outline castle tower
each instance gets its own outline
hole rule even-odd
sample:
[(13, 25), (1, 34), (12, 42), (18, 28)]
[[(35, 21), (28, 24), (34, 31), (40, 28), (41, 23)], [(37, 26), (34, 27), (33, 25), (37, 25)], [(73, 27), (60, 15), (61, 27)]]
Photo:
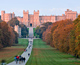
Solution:
[(23, 9), (23, 25), (24, 23), (27, 27), (28, 25), (28, 13), (29, 15), (28, 9), (26, 13)]
[(21, 36), (21, 29), (17, 24), (16, 26), (15, 24), (14, 29), (19, 35), (20, 38)]
[(67, 11), (65, 11), (66, 20), (67, 19), (75, 20), (76, 19), (78, 15), (76, 11), (74, 11), (67, 9)]
[(1, 20), (5, 21), (4, 20), (6, 19), (3, 18), (5, 18), (4, 14), (5, 16), (5, 11), (1, 11)]
[(7, 22), (12, 19), (12, 14), (10, 13), (5, 13), (5, 19), (4, 17), (5, 20), (3, 21)]
[(38, 26), (40, 24), (39, 19), (39, 9), (36, 13), (34, 9), (34, 27)]

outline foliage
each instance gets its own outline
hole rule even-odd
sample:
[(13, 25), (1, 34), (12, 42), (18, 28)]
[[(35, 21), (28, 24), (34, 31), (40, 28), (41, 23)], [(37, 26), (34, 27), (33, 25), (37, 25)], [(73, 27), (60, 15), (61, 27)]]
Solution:
[(64, 20), (53, 23), (52, 27), (49, 28), (49, 26), (47, 30), (46, 28), (46, 30), (43, 34), (43, 39), (46, 43), (51, 45), (52, 46), (53, 46), (63, 52), (69, 53), (77, 57), (77, 59), (80, 55), (80, 16), (79, 14), (78, 18), (76, 18), (73, 22), (70, 20)]
[[(3, 22), (0, 23), (0, 48), (7, 47), (7, 46), (10, 46), (13, 45), (13, 43), (15, 43), (16, 38), (18, 38), (17, 34), (15, 34), (13, 28), (9, 26), (7, 23), (3, 21)], [(17, 37), (15, 38), (15, 37)]]
[(15, 25), (19, 25), (19, 22), (16, 17), (14, 18), (12, 18), (8, 23), (10, 26), (14, 27)]
[(11, 26), (14, 27), (15, 25), (19, 25), (21, 28), (21, 36), (24, 38), (26, 38), (27, 34), (28, 36), (28, 31), (27, 27), (23, 24), (19, 24), (21, 23), (16, 19), (18, 18), (14, 18), (12, 19), (7, 23)]
[(38, 27), (40, 26), (36, 27), (35, 31), (37, 35), (39, 35), (40, 38), (42, 38), (42, 35), (44, 31), (47, 31), (45, 30), (49, 27), (48, 26), (52, 24), (52, 22), (49, 22), (41, 24), (44, 26), (42, 27)]
[(73, 21), (74, 23), (74, 28), (72, 33), (70, 33), (75, 35), (70, 37), (73, 38), (71, 40), (75, 43), (71, 43), (74, 45), (73, 48), (74, 51), (71, 52), (75, 54), (74, 55), (78, 58), (80, 55), (80, 14), (77, 19)]
[(23, 38), (26, 38), (27, 34), (28, 36), (28, 31), (27, 27), (23, 24), (18, 25), (21, 27), (21, 34)]
[(1, 42), (0, 44), (4, 45), (2, 46), (4, 47), (9, 46), (11, 35), (10, 31), (8, 31), (9, 28), (7, 23), (6, 22), (2, 22), (0, 23), (0, 27), (1, 31), (0, 29), (1, 33), (1, 37), (0, 35), (1, 39), (0, 37), (2, 44)]

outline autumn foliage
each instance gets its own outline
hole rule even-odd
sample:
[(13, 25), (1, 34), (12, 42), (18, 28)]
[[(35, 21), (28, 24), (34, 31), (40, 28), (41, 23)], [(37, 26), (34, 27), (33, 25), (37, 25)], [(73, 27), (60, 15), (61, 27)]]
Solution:
[[(18, 35), (15, 35), (15, 32), (12, 27), (11, 27), (5, 22), (0, 22), (0, 48), (1, 48), (5, 47), (10, 46), (14, 43), (15, 43), (16, 38), (14, 38)], [(18, 37), (17, 36), (17, 38), (18, 38)]]
[(69, 20), (64, 20), (56, 22), (49, 26), (48, 27), (46, 30), (47, 31), (44, 31), (42, 36), (44, 37), (42, 37), (45, 42), (50, 45), (56, 48), (62, 52), (70, 53), (71, 54), (77, 57), (79, 57), (80, 55), (80, 14), (77, 19), (73, 21)]

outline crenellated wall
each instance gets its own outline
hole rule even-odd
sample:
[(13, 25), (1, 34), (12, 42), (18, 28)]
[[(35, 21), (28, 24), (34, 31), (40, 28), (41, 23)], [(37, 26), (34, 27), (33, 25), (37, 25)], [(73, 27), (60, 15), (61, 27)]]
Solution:
[[(34, 10), (33, 14), (29, 14), (29, 13), (28, 9), (27, 11), (23, 10), (23, 17), (17, 17), (17, 18), (20, 22), (20, 24), (24, 24), (28, 27), (30, 27), (31, 24), (33, 28), (34, 27), (35, 27), (43, 23), (50, 22), (54, 23), (54, 22), (67, 19), (75, 20), (77, 18), (78, 14), (76, 11), (74, 11), (67, 9), (67, 11), (65, 11), (65, 14), (60, 15), (62, 16), (53, 16), (55, 15), (47, 16), (39, 16), (39, 10), (37, 11)], [(7, 22), (13, 18), (15, 17), (14, 11), (13, 13), (5, 13), (5, 11), (1, 11), (1, 18), (2, 20)]]
[(1, 20), (5, 21), (6, 22), (7, 22), (13, 18), (15, 17), (14, 11), (13, 13), (5, 13), (5, 11), (1, 11)]

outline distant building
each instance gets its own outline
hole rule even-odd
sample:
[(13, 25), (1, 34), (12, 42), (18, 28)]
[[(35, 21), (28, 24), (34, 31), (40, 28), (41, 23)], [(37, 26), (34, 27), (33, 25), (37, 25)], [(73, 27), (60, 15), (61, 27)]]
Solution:
[(21, 29), (17, 24), (16, 26), (15, 24), (14, 29), (19, 35), (20, 38), (21, 36)]
[(13, 18), (15, 17), (14, 11), (13, 13), (5, 13), (5, 11), (1, 11), (1, 19), (6, 22), (7, 22)]
[[(76, 19), (78, 15), (79, 14), (75, 11), (74, 11), (67, 9), (67, 11), (65, 11), (65, 14), (60, 15), (62, 16), (52, 16), (54, 15), (48, 16), (39, 16), (39, 10), (37, 11), (34, 10), (33, 15), (29, 14), (29, 11), (28, 10), (26, 11), (23, 10), (23, 17), (17, 17), (17, 18), (20, 22), (20, 24), (23, 24), (27, 26), (28, 27), (33, 26), (31, 27), (35, 27), (41, 25), (43, 23), (50, 22), (54, 23), (54, 22), (67, 19), (71, 19), (72, 21)], [(4, 12), (6, 11), (1, 11), (1, 19), (7, 22), (16, 16), (15, 15), (14, 13), (8, 13), (8, 14)]]

